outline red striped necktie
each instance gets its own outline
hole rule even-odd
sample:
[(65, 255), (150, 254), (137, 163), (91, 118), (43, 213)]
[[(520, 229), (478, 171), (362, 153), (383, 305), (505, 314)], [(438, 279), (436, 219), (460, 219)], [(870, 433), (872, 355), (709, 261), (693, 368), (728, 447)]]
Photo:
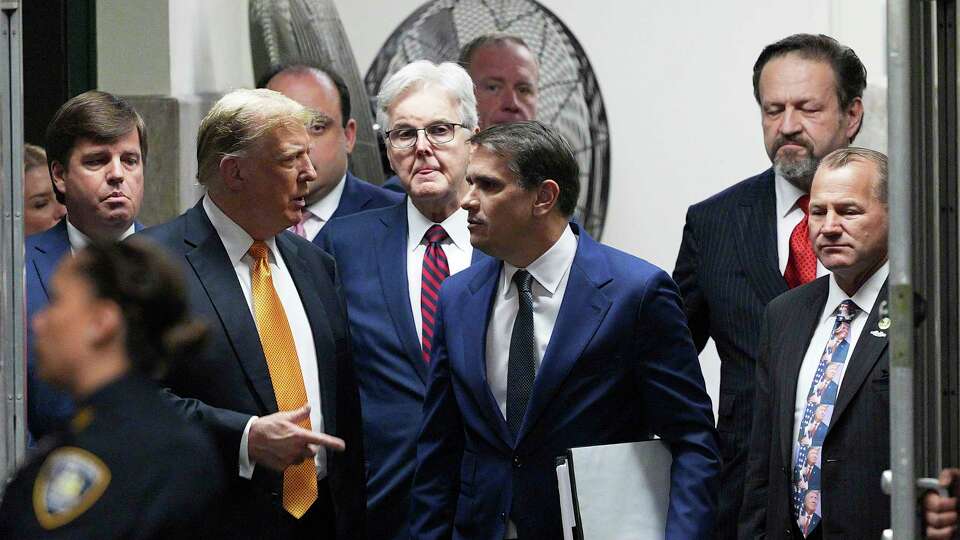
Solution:
[(429, 364), (433, 341), (439, 289), (443, 280), (450, 274), (446, 256), (440, 243), (449, 237), (441, 225), (433, 224), (423, 236), (427, 243), (422, 266), (421, 294), (422, 336), (422, 348), (423, 360)]

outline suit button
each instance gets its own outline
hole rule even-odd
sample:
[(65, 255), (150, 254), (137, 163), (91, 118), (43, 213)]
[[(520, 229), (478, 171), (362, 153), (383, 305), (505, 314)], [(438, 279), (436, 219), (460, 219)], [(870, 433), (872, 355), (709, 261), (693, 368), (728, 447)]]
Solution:
[(514, 455), (513, 462), (515, 468), (520, 468), (522, 465), (522, 463), (519, 457)]
[(506, 513), (501, 512), (499, 515), (499, 516), (502, 521), (506, 521), (507, 518)]
[(791, 529), (785, 529), (785, 535), (789, 537), (792, 536), (792, 532)]

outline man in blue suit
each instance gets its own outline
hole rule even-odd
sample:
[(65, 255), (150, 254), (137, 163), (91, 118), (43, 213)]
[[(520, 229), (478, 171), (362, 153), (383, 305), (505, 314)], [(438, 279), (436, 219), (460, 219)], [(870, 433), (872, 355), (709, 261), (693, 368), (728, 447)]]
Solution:
[[(48, 304), (49, 285), (53, 272), (61, 258), (85, 246), (90, 240), (115, 241), (128, 237), (141, 227), (134, 221), (141, 207), (143, 191), (143, 169), (147, 154), (147, 134), (143, 119), (128, 102), (119, 97), (101, 91), (89, 91), (67, 101), (56, 113), (47, 128), (45, 144), (48, 152), (48, 164), (56, 199), (67, 208), (67, 217), (50, 229), (27, 238), (25, 247), (28, 320)], [(30, 433), (36, 440), (49, 433), (72, 415), (74, 404), (68, 396), (46, 384), (36, 376), (32, 344), (33, 332), (28, 332), (27, 420)]]
[(440, 298), (431, 370), (418, 445), (418, 463), (412, 495), (411, 528), (414, 539), (554, 539), (563, 537), (554, 459), (572, 447), (618, 443), (661, 437), (671, 448), (673, 459), (666, 539), (707, 538), (711, 534), (717, 498), (720, 458), (711, 407), (676, 287), (666, 273), (642, 260), (597, 243), (569, 219), (578, 201), (579, 173), (572, 151), (560, 136), (536, 121), (497, 125), (475, 135), (467, 179), (470, 189), (461, 204), (468, 212), (471, 244), (495, 258), (483, 260), (445, 282)]
[(230, 482), (218, 525), (219, 537), (232, 540), (249, 538), (354, 540), (363, 530), (363, 464), (359, 399), (351, 356), (345, 306), (333, 260), (322, 249), (284, 229), (300, 221), (308, 183), (316, 177), (309, 158), (307, 126), (315, 115), (291, 99), (271, 90), (235, 90), (217, 102), (201, 123), (198, 138), (198, 179), (206, 191), (200, 202), (175, 220), (142, 232), (177, 256), (184, 267), (192, 313), (208, 324), (209, 342), (201, 354), (173, 365), (165, 378), (173, 399), (186, 416), (197, 419), (215, 435)]
[(466, 212), (458, 207), (465, 190), (465, 177), (469, 151), (467, 140), (477, 127), (477, 114), (472, 82), (462, 68), (450, 63), (438, 65), (422, 61), (406, 65), (385, 82), (378, 97), (379, 123), (386, 130), (387, 156), (409, 194), (405, 203), (335, 220), (324, 231), (327, 251), (335, 257), (346, 294), (351, 333), (363, 407), (364, 437), (367, 460), (368, 536), (371, 540), (408, 540), (409, 492), (416, 462), (416, 445), (427, 376), (438, 284), (446, 277), (440, 267), (452, 275), (468, 266), (476, 252), (470, 246)]
[(357, 122), (351, 116), (351, 101), (348, 88), (341, 76), (330, 68), (302, 63), (276, 66), (263, 77), (258, 85), (281, 93), (313, 111), (317, 115), (308, 128), (311, 136), (310, 158), (316, 173), (316, 179), (308, 183), (307, 204), (300, 222), (290, 229), (294, 232), (320, 246), (323, 240), (317, 235), (331, 219), (399, 203), (402, 195), (369, 183), (354, 176), (348, 170), (348, 159), (356, 141)]

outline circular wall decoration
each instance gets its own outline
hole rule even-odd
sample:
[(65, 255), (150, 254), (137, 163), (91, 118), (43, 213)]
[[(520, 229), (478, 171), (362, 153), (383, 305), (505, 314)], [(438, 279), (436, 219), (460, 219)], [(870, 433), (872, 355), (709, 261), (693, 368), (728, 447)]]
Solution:
[(575, 217), (593, 237), (600, 239), (606, 215), (610, 168), (609, 132), (605, 107), (595, 74), (583, 49), (568, 28), (553, 13), (534, 0), (434, 0), (423, 5), (399, 25), (380, 50), (365, 77), (365, 87), (375, 109), (375, 98), (382, 82), (407, 63), (421, 59), (437, 62), (456, 61), (461, 47), (473, 39), (482, 35), (497, 32), (520, 36), (539, 59), (541, 75), (537, 119), (557, 129), (574, 150), (581, 170), (581, 192)]

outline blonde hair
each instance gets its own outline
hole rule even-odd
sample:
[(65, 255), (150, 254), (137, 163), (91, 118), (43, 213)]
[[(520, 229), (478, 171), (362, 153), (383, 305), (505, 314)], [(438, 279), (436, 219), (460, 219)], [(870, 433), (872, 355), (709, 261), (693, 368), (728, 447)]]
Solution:
[(280, 93), (266, 89), (239, 89), (226, 94), (214, 105), (201, 122), (198, 134), (197, 150), (198, 168), (197, 180), (202, 184), (217, 177), (221, 160), (227, 156), (242, 157), (266, 135), (278, 128), (308, 125), (315, 115), (308, 109)]

